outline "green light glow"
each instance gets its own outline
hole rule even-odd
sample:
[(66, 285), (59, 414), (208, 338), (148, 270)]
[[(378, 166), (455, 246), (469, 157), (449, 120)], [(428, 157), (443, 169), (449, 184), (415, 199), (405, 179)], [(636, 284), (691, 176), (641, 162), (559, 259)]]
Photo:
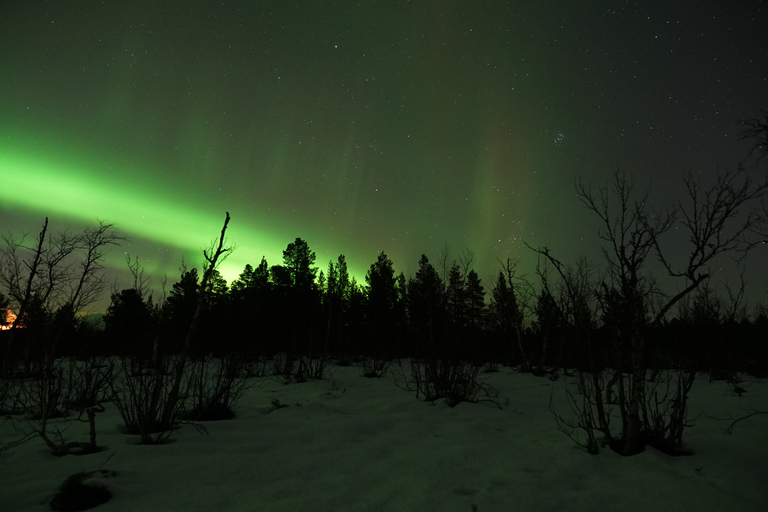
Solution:
[[(639, 183), (653, 182), (653, 204), (672, 205), (681, 195), (679, 173), (687, 169), (711, 173), (715, 161), (726, 167), (744, 158), (748, 149), (734, 144), (737, 118), (749, 118), (765, 107), (763, 90), (754, 87), (754, 77), (764, 75), (765, 59), (756, 38), (762, 29), (750, 6), (718, 6), (712, 11), (744, 29), (715, 36), (708, 28), (711, 18), (671, 2), (658, 2), (640, 24), (633, 11), (562, 5), (555, 12), (543, 2), (437, 2), (342, 3), (334, 10), (319, 2), (228, 2), (179, 10), (173, 5), (153, 5), (151, 14), (124, 2), (81, 9), (66, 0), (39, 5), (20, 1), (0, 21), (4, 44), (0, 63), (0, 230), (35, 232), (46, 215), (55, 229), (79, 230), (101, 218), (131, 239), (110, 254), (108, 264), (126, 286), (125, 253), (137, 257), (156, 287), (165, 274), (169, 285), (176, 281), (182, 257), (188, 267), (201, 266), (202, 251), (219, 235), (226, 210), (232, 215), (227, 240), (237, 247), (219, 268), (229, 282), (248, 264), (280, 264), (286, 244), (301, 236), (316, 253), (321, 270), (342, 252), (359, 283), (382, 249), (406, 276), (414, 274), (421, 253), (436, 263), (447, 244), (451, 260), (467, 249), (477, 257), (474, 266), (487, 286), (495, 280), (500, 261), (517, 260), (519, 273), (535, 276), (536, 256), (520, 242), (547, 247), (568, 262), (581, 255), (602, 262), (595, 218), (577, 199), (572, 186), (577, 176), (600, 186), (616, 164), (635, 174)], [(701, 80), (700, 67), (719, 82)]]
[[(87, 166), (69, 157), (55, 159), (0, 145), (0, 181), (14, 185), (0, 188), (0, 200), (8, 207), (28, 211), (37, 215), (92, 224), (97, 218), (115, 224), (115, 228), (131, 240), (147, 240), (176, 251), (165, 262), (152, 258), (153, 254), (133, 254), (130, 249), (125, 252), (133, 256), (138, 256), (149, 275), (159, 276), (168, 271), (171, 284), (175, 279), (182, 256), (189, 266), (199, 266), (202, 259), (201, 250), (217, 238), (223, 223), (225, 209), (229, 210), (233, 218), (225, 238), (235, 249), (220, 266), (221, 273), (230, 282), (240, 274), (246, 264), (257, 265), (264, 255), (271, 265), (282, 263), (282, 251), (291, 240), (281, 233), (274, 234), (250, 230), (245, 226), (258, 226), (262, 221), (242, 207), (206, 205), (204, 195), (196, 197), (186, 193), (176, 185), (149, 177), (151, 173), (117, 169), (91, 157)], [(111, 255), (110, 263), (119, 267), (123, 256)], [(271, 219), (264, 224), (280, 230), (282, 224)], [(318, 265), (323, 269), (328, 262), (318, 256)], [(357, 279), (361, 280), (361, 273), (355, 272)]]

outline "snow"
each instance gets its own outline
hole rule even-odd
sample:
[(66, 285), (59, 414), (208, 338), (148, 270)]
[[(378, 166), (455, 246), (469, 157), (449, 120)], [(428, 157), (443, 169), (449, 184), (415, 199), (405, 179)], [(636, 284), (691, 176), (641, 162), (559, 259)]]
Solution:
[[(237, 419), (204, 423), (209, 435), (200, 435), (193, 426), (186, 425), (165, 445), (143, 446), (117, 429), (121, 421), (113, 405), (97, 417), (98, 443), (108, 450), (85, 456), (53, 457), (38, 438), (0, 454), (0, 509), (5, 512), (49, 510), (49, 500), (60, 484), (73, 473), (101, 468), (116, 473), (102, 480), (114, 494), (111, 500), (95, 509), (101, 512), (172, 511), (408, 512), (412, 511), (471, 512), (476, 504), (478, 512), (507, 511), (726, 511), (768, 511), (768, 415), (758, 415), (737, 424), (732, 436), (721, 433), (730, 423), (713, 417), (743, 417), (747, 408), (768, 409), (768, 379), (751, 379), (744, 397), (733, 396), (725, 383), (698, 379), (690, 399), (690, 418), (696, 418), (684, 436), (694, 455), (675, 458), (650, 448), (635, 457), (623, 457), (606, 448), (594, 457), (559, 432), (548, 406), (551, 389), (559, 412), (569, 416), (563, 393), (563, 377), (557, 383), (507, 368), (481, 377), (501, 391), (502, 410), (490, 403), (460, 404), (452, 409), (443, 402), (427, 403), (396, 385), (392, 376), (380, 379), (363, 378), (358, 367), (331, 367), (328, 380), (286, 384), (276, 378), (254, 379), (254, 385), (239, 402)], [(65, 439), (87, 441), (87, 423), (70, 423)], [(0, 424), (0, 440), (7, 443), (18, 436), (9, 423)], [(273, 409), (273, 399), (289, 407)]]

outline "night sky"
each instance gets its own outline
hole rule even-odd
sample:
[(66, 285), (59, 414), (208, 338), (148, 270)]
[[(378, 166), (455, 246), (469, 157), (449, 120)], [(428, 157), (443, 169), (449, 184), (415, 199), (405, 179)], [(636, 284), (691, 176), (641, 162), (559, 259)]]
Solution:
[[(37, 233), (47, 215), (54, 230), (94, 225), (97, 218), (113, 223), (130, 240), (109, 255), (110, 272), (127, 287), (125, 253), (138, 257), (157, 286), (163, 273), (176, 282), (182, 257), (193, 267), (201, 264), (201, 249), (218, 236), (227, 210), (232, 215), (228, 239), (238, 247), (221, 269), (229, 280), (265, 255), (270, 265), (281, 263), (283, 249), (298, 236), (309, 242), (322, 269), (342, 252), (359, 282), (382, 249), (407, 276), (413, 273), (423, 252), (436, 264), (447, 243), (452, 258), (468, 248), (476, 255), (475, 266), (487, 287), (505, 258), (519, 259), (522, 273), (530, 273), (537, 258), (521, 242), (547, 246), (567, 263), (582, 255), (599, 258), (596, 217), (579, 205), (573, 186), (577, 176), (605, 185), (615, 165), (633, 173), (640, 187), (650, 186), (653, 206), (663, 207), (680, 197), (682, 175), (689, 170), (711, 177), (718, 167), (730, 169), (747, 156), (751, 142), (739, 140), (740, 119), (756, 117), (768, 106), (768, 48), (765, 43), (766, 5), (757, 1), (560, 2), (542, 1), (385, 1), (95, 2), (10, 0), (0, 8), (0, 210), (3, 231)], [(761, 248), (749, 257), (751, 297), (766, 299), (768, 251)]]

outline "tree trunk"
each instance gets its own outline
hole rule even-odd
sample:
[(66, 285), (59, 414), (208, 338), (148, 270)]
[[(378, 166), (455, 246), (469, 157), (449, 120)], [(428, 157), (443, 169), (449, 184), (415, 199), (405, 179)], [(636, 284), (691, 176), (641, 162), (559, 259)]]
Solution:
[(16, 343), (15, 334), (19, 324), (24, 321), (31, 298), (33, 282), (41, 262), (43, 250), (43, 246), (46, 236), (48, 224), (48, 217), (46, 217), (44, 224), (38, 238), (38, 243), (32, 263), (27, 265), (29, 270), (29, 274), (24, 291), (24, 296), (19, 305), (19, 311), (10, 329), (10, 333), (4, 358), (2, 364), (2, 376), (8, 377), (10, 374), (14, 348)]
[(640, 407), (643, 400), (644, 392), (644, 378), (645, 374), (643, 361), (644, 339), (640, 333), (634, 332), (632, 339), (632, 371), (631, 380), (630, 401), (627, 412), (622, 451), (622, 455), (633, 455), (639, 453), (643, 450), (642, 427), (640, 415)]
[(599, 429), (604, 435), (606, 439), (610, 442), (613, 440), (610, 430), (609, 423), (605, 409), (603, 399), (603, 388), (600, 377), (601, 372), (595, 369), (590, 372), (593, 385), (593, 398), (595, 401), (598, 417)]
[(184, 350), (177, 360), (174, 373), (174, 382), (169, 394), (168, 399), (163, 408), (161, 422), (165, 428), (169, 426), (173, 421), (173, 417), (177, 408), (177, 403), (180, 397), (180, 388), (187, 359), (192, 340), (201, 316), (205, 299), (207, 285), (217, 265), (219, 257), (225, 252), (230, 249), (223, 249), (224, 236), (231, 217), (227, 211), (224, 224), (216, 251), (210, 256), (204, 251), (204, 256), (208, 262), (208, 267), (205, 272), (201, 283), (197, 306), (185, 338)]
[(526, 372), (530, 371), (530, 365), (525, 351), (523, 346), (522, 335), (522, 330), (519, 326), (515, 326), (514, 331), (518, 346), (521, 356), (521, 371)]

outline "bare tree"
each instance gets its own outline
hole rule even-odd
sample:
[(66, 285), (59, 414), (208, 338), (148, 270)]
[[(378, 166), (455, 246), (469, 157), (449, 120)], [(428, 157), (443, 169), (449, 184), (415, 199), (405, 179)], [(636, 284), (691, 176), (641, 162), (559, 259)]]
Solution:
[[(595, 189), (577, 180), (576, 190), (579, 200), (600, 219), (599, 237), (607, 243), (603, 250), (608, 266), (608, 283), (603, 283), (602, 302), (621, 318), (616, 324), (615, 336), (618, 343), (615, 380), (620, 386), (620, 408), (622, 415), (622, 431), (621, 454), (630, 455), (643, 450), (644, 429), (655, 428), (642, 418), (648, 408), (645, 386), (647, 365), (644, 359), (646, 335), (649, 327), (660, 323), (674, 306), (710, 278), (717, 257), (728, 254), (736, 257), (750, 245), (749, 235), (758, 218), (753, 207), (765, 192), (766, 183), (756, 183), (742, 168), (729, 172), (719, 172), (713, 184), (704, 185), (690, 173), (685, 178), (686, 198), (668, 212), (658, 213), (649, 208), (648, 194), (637, 197), (632, 177), (618, 169), (614, 171), (611, 185)], [(655, 416), (653, 421), (666, 436), (663, 441), (675, 445), (669, 448), (680, 449), (687, 410), (685, 404), (696, 370), (687, 369), (685, 375), (679, 372), (674, 397), (678, 405)], [(682, 289), (652, 308), (652, 301), (659, 298), (656, 281), (647, 268), (648, 258), (655, 255), (670, 278), (683, 281)], [(663, 242), (664, 236), (678, 219), (688, 237), (689, 244), (682, 262), (678, 265)], [(563, 276), (562, 266), (545, 248), (535, 250), (549, 259)], [(625, 353), (629, 356), (629, 380), (625, 390), (622, 358)]]
[[(26, 245), (26, 236), (3, 235), (4, 246), (0, 250), (0, 282), (19, 311), (13, 325), (2, 363), (2, 378), (10, 378), (20, 371), (34, 377), (26, 382), (22, 407), (37, 423), (32, 429), (55, 452), (66, 453), (73, 445), (65, 443), (58, 432), (59, 442), (54, 441), (48, 429), (50, 419), (61, 412), (64, 386), (63, 369), (55, 364), (58, 345), (78, 311), (82, 311), (99, 298), (106, 284), (101, 272), (103, 259), (109, 246), (118, 245), (122, 238), (112, 230), (112, 225), (100, 221), (96, 228), (87, 228), (80, 234), (65, 232), (49, 234), (47, 217), (35, 244)], [(22, 353), (17, 354), (17, 334), (23, 323), (28, 337)], [(26, 363), (26, 369), (19, 368), (18, 361), (20, 356)], [(95, 426), (91, 436), (95, 443)]]
[(616, 168), (613, 175), (612, 187), (603, 187), (596, 191), (579, 181), (575, 184), (579, 200), (600, 218), (599, 237), (607, 243), (608, 248), (602, 248), (609, 266), (610, 276), (619, 299), (623, 305), (625, 338), (629, 338), (631, 358), (629, 397), (622, 436), (624, 444), (622, 451), (625, 455), (640, 452), (642, 447), (641, 405), (643, 401), (645, 370), (644, 354), (645, 332), (647, 327), (646, 300), (649, 294), (648, 281), (644, 278), (642, 271), (647, 258), (653, 249), (658, 246), (659, 237), (669, 230), (674, 220), (674, 212), (656, 216), (648, 210), (648, 193), (639, 199), (634, 199), (634, 184), (631, 176)]
[(750, 152), (749, 157), (758, 152), (758, 162), (768, 153), (768, 110), (763, 110), (760, 116), (740, 121), (745, 127), (741, 134), (741, 140), (754, 140), (754, 144)]
[(470, 249), (466, 248), (460, 253), (458, 263), (460, 265), (462, 277), (466, 279), (476, 260), (475, 255)]
[(27, 327), (36, 327), (38, 356), (45, 367), (50, 367), (58, 344), (69, 322), (73, 319), (76, 312), (81, 311), (98, 299), (106, 284), (101, 272), (105, 253), (110, 246), (118, 245), (123, 238), (113, 231), (113, 225), (99, 221), (97, 228), (86, 228), (80, 235), (67, 232), (48, 234), (48, 218), (46, 218), (35, 245), (26, 245), (26, 236), (2, 235), (4, 247), (0, 248), (0, 282), (19, 312), (11, 327), (12, 331), (2, 364), (2, 375), (9, 375), (14, 363), (16, 339), (13, 332), (23, 323)]
[[(763, 110), (760, 116), (740, 121), (745, 127), (741, 134), (741, 139), (753, 140), (753, 145), (748, 156), (742, 165), (747, 166), (750, 159), (756, 155), (756, 159), (753, 166), (759, 170), (759, 166), (768, 152), (768, 110)], [(756, 237), (753, 241), (752, 246), (768, 243), (768, 204), (764, 199), (758, 212), (758, 219), (752, 231)], [(768, 181), (768, 173), (766, 173), (766, 181)]]
[[(0, 371), (0, 376), (9, 376), (15, 342), (15, 331), (26, 317), (34, 291), (33, 284), (41, 266), (43, 257), (43, 248), (48, 226), (48, 218), (46, 218), (38, 238), (37, 245), (33, 252), (32, 261), (25, 261), (21, 253), (24, 249), (24, 237), (18, 238), (11, 234), (1, 236), (6, 247), (0, 254), (0, 281), (6, 287), (8, 296), (16, 303), (18, 313), (11, 327), (11, 331)], [(25, 278), (25, 266), (27, 274)]]
[[(198, 300), (195, 312), (190, 324), (185, 338), (184, 353), (180, 354), (175, 366), (173, 385), (161, 417), (161, 424), (170, 424), (170, 419), (174, 414), (174, 409), (177, 405), (186, 364), (186, 357), (190, 349), (205, 303), (209, 283), (218, 265), (230, 248), (224, 248), (225, 233), (231, 217), (227, 211), (224, 223), (217, 243), (212, 243), (210, 248), (202, 251), (205, 259), (203, 278), (199, 290)], [(158, 387), (158, 392), (162, 388)]]
[(681, 222), (689, 236), (688, 258), (680, 265), (675, 265), (662, 247), (658, 235), (653, 242), (658, 259), (671, 277), (680, 278), (686, 283), (686, 287), (669, 299), (653, 321), (659, 321), (683, 297), (697, 288), (712, 275), (714, 259), (723, 253), (737, 257), (753, 245), (754, 240), (750, 238), (759, 220), (757, 204), (763, 197), (768, 186), (768, 182), (757, 182), (743, 169), (739, 167), (734, 171), (718, 172), (714, 184), (704, 185), (689, 172), (684, 179), (687, 193), (686, 204), (681, 200), (676, 207), (682, 217)]
[(518, 276), (516, 267), (517, 262), (508, 257), (505, 262), (499, 261), (501, 268), (497, 280), (492, 290), (489, 311), (490, 316), (502, 335), (505, 352), (509, 351), (507, 358), (509, 364), (515, 358), (510, 354), (514, 353), (515, 345), (520, 355), (520, 371), (527, 372), (531, 370), (531, 363), (529, 355), (525, 349), (523, 338), (524, 328), (527, 322), (527, 318), (532, 311), (532, 304), (535, 294), (530, 285), (523, 276)]
[[(202, 252), (205, 259), (203, 278), (198, 290), (196, 309), (189, 324), (181, 352), (172, 359), (160, 355), (157, 347), (159, 342), (155, 342), (155, 360), (152, 373), (132, 375), (128, 364), (124, 360), (121, 368), (124, 379), (116, 379), (119, 383), (112, 386), (116, 405), (124, 421), (127, 432), (140, 435), (143, 443), (163, 443), (189, 413), (190, 392), (194, 395), (195, 375), (205, 380), (203, 361), (199, 370), (194, 370), (190, 354), (194, 337), (205, 307), (209, 286), (224, 255), (232, 249), (224, 247), (225, 234), (231, 216), (227, 213), (219, 238)], [(221, 380), (223, 384), (212, 390), (198, 387), (197, 405), (208, 404), (209, 395), (222, 392), (217, 398), (231, 404), (239, 390), (236, 385), (224, 385), (235, 381), (234, 374), (226, 374), (226, 368), (222, 368)], [(193, 369), (191, 378), (189, 371)]]

